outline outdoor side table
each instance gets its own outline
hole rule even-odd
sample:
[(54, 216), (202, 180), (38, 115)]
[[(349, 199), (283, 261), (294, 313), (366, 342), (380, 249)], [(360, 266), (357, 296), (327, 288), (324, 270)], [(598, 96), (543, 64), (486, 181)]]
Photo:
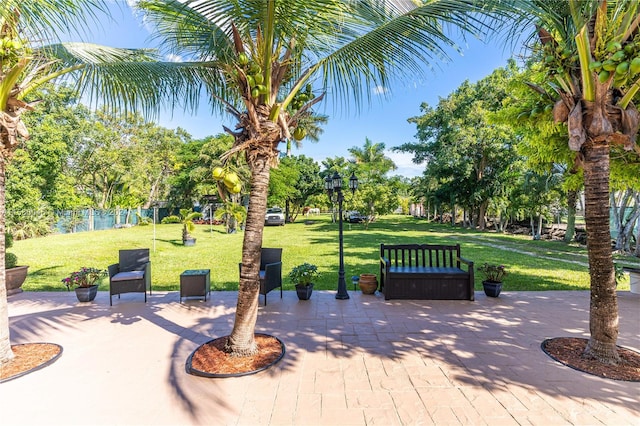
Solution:
[(190, 297), (194, 296), (199, 297), (203, 296), (205, 301), (207, 300), (207, 294), (210, 293), (210, 269), (201, 269), (197, 270), (185, 270), (180, 276), (180, 303), (183, 297)]

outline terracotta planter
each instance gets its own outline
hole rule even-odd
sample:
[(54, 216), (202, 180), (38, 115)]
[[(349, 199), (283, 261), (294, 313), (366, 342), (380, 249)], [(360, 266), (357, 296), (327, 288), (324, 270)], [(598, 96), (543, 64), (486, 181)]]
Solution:
[(19, 293), (23, 291), (21, 287), (25, 280), (26, 279), (29, 266), (18, 266), (6, 270), (6, 280), (7, 296)]
[(375, 294), (378, 287), (377, 275), (373, 274), (361, 274), (359, 281), (359, 286), (363, 294)]

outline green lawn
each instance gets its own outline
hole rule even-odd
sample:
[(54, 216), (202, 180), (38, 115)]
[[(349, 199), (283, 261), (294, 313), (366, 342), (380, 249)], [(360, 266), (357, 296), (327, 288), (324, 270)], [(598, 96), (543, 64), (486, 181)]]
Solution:
[[(183, 247), (181, 240), (181, 225), (169, 224), (155, 226), (147, 226), (51, 236), (15, 242), (11, 250), (18, 256), (19, 264), (30, 264), (28, 279), (23, 286), (26, 291), (66, 290), (60, 281), (66, 274), (83, 266), (93, 266), (106, 269), (109, 264), (117, 262), (119, 249), (149, 247), (151, 251), (153, 289), (161, 290), (178, 290), (179, 276), (184, 269), (212, 269), (212, 288), (219, 290), (236, 290), (238, 280), (238, 264), (241, 258), (242, 233), (226, 234), (222, 226), (199, 225), (194, 234), (198, 243), (193, 247)], [(344, 224), (345, 269), (348, 288), (352, 289), (350, 277), (363, 273), (379, 273), (379, 243), (461, 243), (463, 257), (473, 260), (477, 265), (487, 262), (505, 264), (508, 269), (504, 290), (584, 290), (589, 288), (586, 248), (559, 242), (533, 241), (529, 238), (488, 232), (478, 232), (436, 224), (410, 217), (393, 215), (381, 218), (366, 230), (362, 224)], [(315, 289), (335, 289), (337, 285), (338, 253), (338, 225), (330, 222), (328, 214), (309, 218), (315, 223), (306, 224), (302, 221), (284, 226), (265, 228), (263, 246), (283, 248), (283, 272), (286, 289), (294, 289), (286, 276), (292, 267), (303, 262), (315, 263), (321, 273)], [(622, 264), (640, 266), (640, 258), (623, 258)], [(481, 277), (476, 273), (476, 289), (481, 290)], [(102, 279), (101, 290), (108, 289), (108, 280)], [(628, 289), (628, 277), (620, 285), (621, 289)]]

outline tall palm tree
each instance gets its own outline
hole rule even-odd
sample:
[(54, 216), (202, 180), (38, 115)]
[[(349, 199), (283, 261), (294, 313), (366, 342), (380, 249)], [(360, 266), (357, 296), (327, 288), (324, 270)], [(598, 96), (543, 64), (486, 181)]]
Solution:
[(369, 173), (374, 171), (381, 175), (383, 175), (392, 170), (397, 168), (393, 160), (385, 155), (385, 143), (375, 143), (366, 137), (364, 146), (362, 148), (354, 147), (348, 149), (349, 152), (355, 160), (356, 164), (358, 164), (362, 167), (366, 168)]
[(258, 270), (270, 169), (277, 162), (280, 143), (289, 139), (312, 108), (329, 94), (334, 104), (341, 107), (359, 106), (370, 100), (375, 86), (389, 86), (393, 78), (410, 79), (424, 72), (424, 66), (447, 59), (447, 49), (456, 46), (444, 33), (444, 26), (450, 26), (477, 33), (489, 28), (481, 21), (481, 13), (487, 13), (496, 5), (504, 6), (504, 1), (446, 0), (421, 1), (411, 0), (363, 0), (359, 1), (321, 0), (141, 0), (136, 6), (144, 11), (146, 22), (155, 24), (157, 37), (161, 45), (183, 58), (189, 81), (198, 81), (197, 90), (186, 84), (172, 90), (176, 99), (185, 99), (188, 107), (195, 105), (203, 89), (214, 108), (227, 111), (237, 122), (234, 129), (226, 129), (236, 140), (226, 158), (236, 154), (245, 155), (251, 171), (250, 199), (242, 252), (242, 269), (234, 327), (227, 341), (227, 352), (240, 356), (256, 353), (254, 334), (257, 318), (259, 289)]
[[(617, 363), (619, 359), (616, 344), (618, 333), (618, 310), (614, 267), (611, 247), (609, 194), (610, 164), (610, 150), (617, 149), (640, 152), (636, 143), (640, 114), (632, 101), (639, 101), (640, 79), (640, 3), (636, 0), (576, 0), (560, 1), (530, 0), (526, 6), (535, 22), (539, 48), (534, 51), (548, 74), (548, 82), (559, 98), (553, 110), (555, 121), (568, 123), (569, 149), (575, 151), (575, 163), (584, 169), (585, 209), (591, 288), (590, 315), (590, 337), (584, 355), (606, 363)], [(532, 86), (543, 95), (545, 88)]]
[(35, 110), (38, 101), (27, 102), (28, 95), (43, 85), (60, 78), (77, 81), (79, 89), (95, 96), (103, 96), (111, 107), (140, 107), (149, 111), (158, 104), (160, 95), (149, 79), (134, 86), (129, 81), (142, 75), (159, 76), (173, 65), (156, 63), (149, 67), (155, 60), (149, 52), (105, 47), (81, 43), (49, 43), (57, 40), (56, 36), (73, 28), (79, 32), (101, 12), (107, 10), (104, 0), (1, 0), (0, 5), (0, 364), (13, 358), (9, 337), (4, 258), (5, 212), (5, 173), (7, 164), (20, 142), (30, 136), (21, 116)]

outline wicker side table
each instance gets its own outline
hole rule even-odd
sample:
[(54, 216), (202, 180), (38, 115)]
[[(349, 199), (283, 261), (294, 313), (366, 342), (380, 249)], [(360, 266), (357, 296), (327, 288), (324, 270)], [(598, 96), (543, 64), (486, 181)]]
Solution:
[(198, 270), (185, 270), (180, 276), (180, 303), (183, 297), (204, 297), (205, 302), (207, 299), (207, 294), (210, 294), (210, 269), (200, 269)]

